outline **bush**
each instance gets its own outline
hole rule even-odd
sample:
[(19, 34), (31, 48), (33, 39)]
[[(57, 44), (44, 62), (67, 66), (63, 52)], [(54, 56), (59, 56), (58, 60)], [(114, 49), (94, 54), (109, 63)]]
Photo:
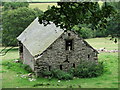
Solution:
[(108, 35), (108, 30), (107, 32), (104, 28), (104, 30), (95, 30), (94, 35), (95, 33), (95, 37), (107, 37)]
[(8, 62), (4, 62), (2, 65), (6, 66), (8, 70), (9, 69), (12, 67), (13, 67), (12, 63)]
[(53, 77), (58, 78), (60, 80), (69, 80), (73, 79), (73, 76), (81, 78), (88, 78), (100, 76), (102, 73), (103, 75), (104, 69), (104, 67), (102, 62), (98, 62), (98, 63), (90, 61), (83, 60), (85, 61), (81, 60), (80, 64), (75, 68), (71, 68), (68, 72), (64, 72), (64, 71), (57, 69), (56, 71), (55, 69), (51, 71), (44, 71), (42, 72), (42, 76)]
[(74, 76), (76, 76), (82, 78), (87, 78), (100, 76), (104, 71), (104, 67), (102, 62), (97, 63), (89, 61), (82, 61), (74, 70), (74, 74), (73, 72)]
[(69, 80), (73, 79), (73, 78), (72, 74), (62, 71), (57, 69), (57, 70), (48, 71), (48, 70), (41, 72), (42, 76), (45, 77), (54, 77), (59, 79), (60, 80)]
[(67, 72), (65, 72), (61, 70), (53, 70), (52, 72), (54, 77), (58, 78), (60, 80), (69, 80), (73, 79), (73, 75)]
[(93, 29), (92, 31), (91, 29), (86, 27), (82, 27), (82, 28), (79, 32), (80, 35), (85, 39), (94, 37)]
[(72, 74), (73, 76), (75, 72), (75, 68), (70, 68), (68, 71), (68, 73)]
[(29, 65), (23, 64), (20, 66), (25, 69), (27, 72), (31, 73), (32, 71), (32, 70)]
[(45, 71), (43, 71), (41, 72), (42, 76), (47, 77), (52, 77), (52, 72), (47, 70)]
[(79, 26), (74, 26), (73, 29), (74, 30), (83, 38), (85, 39), (90, 38), (96, 37), (94, 35), (94, 31), (86, 26), (87, 25), (82, 25), (81, 29)]

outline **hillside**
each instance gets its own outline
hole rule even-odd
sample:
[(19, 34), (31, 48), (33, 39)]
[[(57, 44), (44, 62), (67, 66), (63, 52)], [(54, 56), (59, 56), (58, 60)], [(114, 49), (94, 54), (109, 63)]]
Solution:
[(38, 8), (43, 11), (47, 10), (48, 6), (50, 6), (50, 7), (54, 5), (55, 5), (56, 7), (57, 3), (29, 3), (29, 7), (32, 8)]

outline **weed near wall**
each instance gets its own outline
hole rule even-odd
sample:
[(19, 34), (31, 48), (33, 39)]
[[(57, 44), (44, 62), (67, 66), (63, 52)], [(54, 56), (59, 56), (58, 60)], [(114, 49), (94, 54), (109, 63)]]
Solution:
[(104, 70), (104, 66), (102, 62), (98, 62), (98, 63), (90, 61), (83, 60), (85, 61), (81, 61), (81, 62), (77, 67), (73, 68), (72, 68), (67, 72), (57, 69), (56, 69), (49, 71), (43, 71), (42, 74), (43, 77), (49, 77), (54, 78), (52, 77), (57, 78), (60, 80), (70, 80), (74, 78), (72, 77), (86, 78), (90, 78), (99, 76), (103, 74)]
[[(77, 67), (73, 68), (72, 68), (67, 72), (57, 69), (54, 69), (50, 71), (46, 70), (41, 72), (41, 74), (43, 77), (56, 78), (60, 80), (71, 80), (74, 78), (72, 77), (86, 78), (90, 78), (99, 76), (103, 74), (105, 70), (104, 71), (104, 66), (102, 62), (98, 62), (98, 63), (90, 61), (84, 60), (85, 61), (81, 61), (79, 65)], [(30, 73), (32, 72), (31, 68), (27, 65), (21, 63), (5, 62), (2, 64), (7, 67), (6, 68), (14, 71), (22, 73), (26, 72)]]
[(104, 71), (104, 66), (102, 62), (96, 63), (97, 62), (88, 61), (85, 61), (81, 62), (74, 70), (74, 74), (73, 72), (74, 76), (82, 78), (87, 78), (96, 77), (102, 75)]

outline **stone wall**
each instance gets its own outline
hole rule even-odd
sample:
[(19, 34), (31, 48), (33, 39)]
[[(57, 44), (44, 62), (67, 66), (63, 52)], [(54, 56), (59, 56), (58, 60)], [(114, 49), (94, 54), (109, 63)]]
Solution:
[[(82, 38), (78, 37), (79, 36), (74, 33), (74, 32), (68, 31), (70, 32), (64, 32), (50, 47), (45, 51), (41, 54), (36, 57), (35, 68), (36, 72), (39, 72), (43, 70), (44, 69), (50, 70), (54, 68), (61, 69), (65, 71), (69, 70), (71, 67), (75, 67), (79, 64), (80, 64), (81, 59), (82, 60), (90, 60), (92, 63), (92, 61), (96, 61), (98, 60), (94, 58), (97, 57), (97, 52), (93, 49), (89, 47), (89, 46), (85, 44)], [(66, 50), (66, 40), (71, 40), (72, 38), (72, 48), (74, 49), (70, 50)]]
[(32, 69), (34, 72), (34, 61), (35, 61), (33, 57), (24, 45), (23, 48), (23, 64), (25, 64), (29, 65)]

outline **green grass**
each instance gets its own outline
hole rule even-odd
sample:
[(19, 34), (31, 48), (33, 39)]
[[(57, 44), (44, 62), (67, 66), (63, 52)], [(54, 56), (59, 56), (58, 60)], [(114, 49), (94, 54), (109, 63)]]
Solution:
[(58, 4), (56, 3), (29, 3), (29, 7), (32, 8), (38, 8), (43, 11), (46, 11), (48, 8), (49, 5), (50, 7), (54, 5), (55, 6)]
[(115, 45), (114, 41), (108, 39), (111, 39), (107, 37), (108, 38), (98, 38), (92, 39), (94, 38), (88, 39), (85, 40), (92, 46), (97, 49), (105, 47), (107, 50), (111, 50), (118, 49), (118, 43), (116, 44)]
[[(16, 47), (14, 48), (4, 56), (2, 58), (3, 61), (7, 60), (11, 60), (15, 59), (19, 57), (18, 48)], [(2, 49), (1, 47), (0, 50)], [(8, 46), (8, 48), (9, 48), (9, 47)]]
[[(44, 78), (41, 77), (36, 79), (36, 81), (29, 81), (28, 78), (21, 78), (20, 76), (28, 73), (27, 72), (27, 71), (20, 67), (21, 64), (19, 63), (13, 63), (13, 60), (18, 59), (19, 57), (17, 48), (13, 49), (15, 50), (10, 51), (7, 55), (3, 57), (2, 62), (4, 64), (0, 73), (2, 73), (3, 74), (2, 85), (3, 88), (17, 88), (15, 87), (22, 88), (71, 88), (69, 87), (77, 88), (81, 87), (82, 88), (117, 88), (118, 86), (118, 54), (116, 53), (100, 53), (99, 56), (99, 61), (103, 61), (104, 63), (106, 72), (102, 75), (98, 77), (94, 78), (73, 78), (75, 79), (68, 81), (70, 80), (62, 80), (59, 83), (57, 79), (51, 79), (51, 80)], [(87, 39), (87, 40), (90, 44), (96, 48), (106, 47), (110, 47), (108, 49), (117, 49), (117, 45), (107, 39), (103, 38), (97, 38), (93, 39)], [(6, 66), (5, 64), (9, 62), (11, 66), (11, 68), (10, 69), (8, 65)], [(110, 46), (109, 45), (110, 43)]]

